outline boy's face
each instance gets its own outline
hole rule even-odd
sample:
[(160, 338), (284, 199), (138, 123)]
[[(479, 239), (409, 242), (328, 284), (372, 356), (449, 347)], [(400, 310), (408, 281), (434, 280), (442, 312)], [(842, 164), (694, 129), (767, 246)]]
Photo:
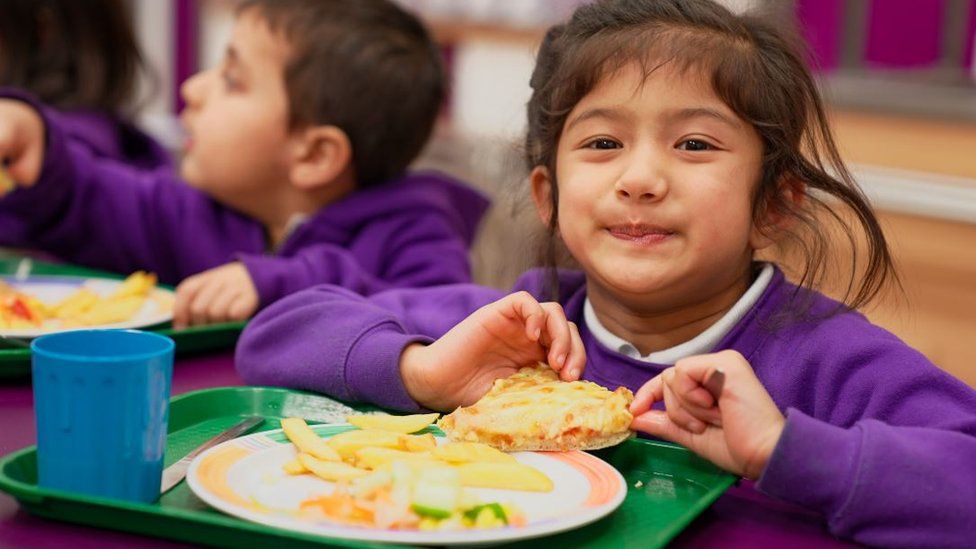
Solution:
[(752, 222), (752, 198), (761, 174), (763, 147), (757, 131), (737, 116), (703, 81), (662, 66), (645, 78), (637, 64), (606, 78), (576, 105), (568, 117), (558, 145), (556, 170), (559, 189), (559, 232), (571, 252), (586, 270), (591, 289), (642, 308), (666, 308), (687, 306), (683, 299), (704, 300), (744, 280), (754, 249), (764, 245)]
[(288, 178), (288, 103), (283, 74), (288, 52), (284, 41), (273, 35), (264, 21), (252, 11), (243, 13), (238, 19), (224, 58), (218, 67), (200, 72), (185, 82), (181, 89), (186, 105), (181, 117), (187, 136), (181, 170), (184, 180), (221, 202), (251, 215), (262, 207), (262, 201), (273, 188), (283, 183)]

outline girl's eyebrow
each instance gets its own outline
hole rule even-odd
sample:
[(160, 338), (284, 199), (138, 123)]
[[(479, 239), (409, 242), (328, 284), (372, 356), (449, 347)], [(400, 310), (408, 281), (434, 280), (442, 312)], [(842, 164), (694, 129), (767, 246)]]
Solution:
[(675, 123), (685, 121), (696, 118), (710, 118), (718, 121), (735, 129), (739, 129), (743, 126), (738, 120), (725, 114), (718, 110), (706, 107), (695, 107), (675, 110), (669, 112), (665, 115), (665, 119), (670, 123)]
[(601, 118), (606, 119), (612, 122), (619, 122), (625, 120), (628, 115), (618, 108), (594, 108), (585, 110), (574, 117), (566, 124), (565, 131), (571, 130), (573, 126), (588, 120)]

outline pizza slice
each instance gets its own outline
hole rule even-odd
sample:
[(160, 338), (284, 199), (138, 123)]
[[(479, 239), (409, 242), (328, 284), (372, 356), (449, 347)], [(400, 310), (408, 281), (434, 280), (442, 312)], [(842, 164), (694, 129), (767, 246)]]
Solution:
[(489, 391), (476, 403), (467, 407), (461, 407), (440, 419), (438, 425), (452, 441), (481, 442), (505, 451), (560, 451), (604, 448), (618, 444), (633, 435), (630, 426), (633, 417), (627, 408), (633, 399), (633, 393), (623, 386), (611, 391), (595, 383), (585, 381), (563, 382), (552, 369), (544, 365), (522, 369), (510, 377), (496, 380)]

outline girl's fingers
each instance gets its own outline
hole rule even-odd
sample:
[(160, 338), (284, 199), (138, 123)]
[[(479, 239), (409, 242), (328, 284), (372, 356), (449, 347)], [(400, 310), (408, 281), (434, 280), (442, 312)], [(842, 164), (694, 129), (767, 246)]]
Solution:
[(663, 382), (662, 377), (658, 375), (647, 382), (638, 390), (629, 408), (630, 412), (635, 416), (642, 414), (648, 411), (654, 403), (663, 400)]
[(585, 347), (580, 336), (578, 327), (574, 322), (569, 322), (571, 342), (571, 348), (562, 370), (559, 376), (565, 381), (574, 381), (580, 379), (586, 362), (586, 354)]
[(541, 305), (546, 315), (545, 331), (539, 342), (548, 347), (547, 359), (551, 367), (558, 372), (562, 369), (572, 348), (572, 333), (564, 312), (559, 303), (548, 302)]
[(545, 312), (539, 303), (528, 292), (522, 291), (507, 296), (504, 300), (508, 302), (505, 307), (502, 307), (502, 314), (508, 318), (520, 320), (524, 326), (527, 338), (531, 341), (538, 341), (541, 336), (545, 322)]
[(669, 385), (669, 381), (666, 376), (663, 389), (665, 406), (667, 415), (675, 424), (684, 429), (696, 434), (700, 434), (704, 432), (706, 428), (705, 423), (695, 418), (682, 406), (675, 396)]
[(685, 367), (686, 362), (680, 362), (673, 369), (674, 373), (673, 378), (670, 383), (672, 390), (681, 398), (682, 402), (694, 405), (701, 408), (708, 408), (718, 404), (709, 392), (704, 389), (702, 384), (709, 374), (716, 369), (710, 365), (705, 371), (705, 375), (700, 378), (697, 377), (702, 368), (695, 368)]
[(693, 434), (688, 431), (683, 429), (672, 421), (666, 412), (657, 410), (650, 410), (635, 417), (631, 424), (631, 428), (655, 437), (679, 444), (689, 448), (695, 451)]

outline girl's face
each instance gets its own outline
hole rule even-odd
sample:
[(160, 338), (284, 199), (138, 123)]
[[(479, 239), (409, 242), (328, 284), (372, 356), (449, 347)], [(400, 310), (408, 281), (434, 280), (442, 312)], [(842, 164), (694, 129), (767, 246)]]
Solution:
[[(768, 244), (752, 223), (752, 198), (760, 176), (763, 147), (758, 133), (721, 101), (704, 81), (662, 65), (645, 79), (637, 63), (603, 79), (568, 115), (558, 146), (556, 169), (559, 193), (559, 232), (567, 247), (587, 273), (591, 295), (603, 292), (640, 310), (661, 311), (705, 301), (745, 279), (754, 250)], [(548, 176), (539, 168), (533, 173), (533, 189), (543, 217), (547, 217)]]

